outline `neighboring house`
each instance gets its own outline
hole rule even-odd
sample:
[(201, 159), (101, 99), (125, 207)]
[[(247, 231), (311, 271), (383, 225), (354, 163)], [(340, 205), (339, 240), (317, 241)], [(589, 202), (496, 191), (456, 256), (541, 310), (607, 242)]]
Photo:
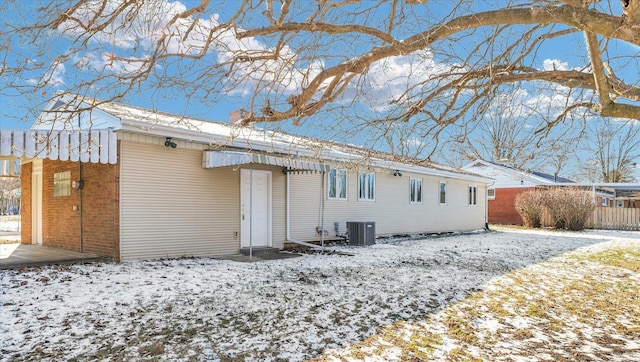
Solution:
[(530, 170), (519, 170), (513, 167), (498, 163), (481, 160), (476, 160), (462, 167), (462, 169), (485, 177), (495, 179), (488, 189), (488, 219), (489, 223), (503, 224), (512, 224), (521, 225), (523, 222), (515, 207), (515, 199), (518, 194), (536, 187), (545, 186), (550, 186), (561, 183), (567, 184), (574, 182), (568, 179)]
[(640, 183), (636, 183), (634, 184), (621, 184), (615, 188), (615, 194), (614, 198), (616, 207), (633, 208), (640, 209)]
[[(113, 103), (96, 103), (88, 107), (90, 101), (79, 102), (68, 96), (61, 96), (49, 103), (29, 131), (2, 131), (1, 157), (22, 159), (22, 242), (95, 253), (121, 260), (236, 254), (246, 248), (271, 247), (281, 249), (286, 242), (327, 240), (344, 236), (347, 222), (375, 222), (376, 235), (464, 231), (484, 228), (486, 224), (486, 189), (491, 180), (468, 172), (411, 159), (400, 160), (389, 155), (358, 148), (231, 124), (209, 122)], [(52, 117), (64, 115), (64, 109), (87, 107), (71, 121), (51, 123)]]
[(594, 201), (598, 207), (625, 208), (640, 208), (640, 183), (567, 183), (565, 184), (561, 183), (553, 186), (577, 187), (592, 192)]

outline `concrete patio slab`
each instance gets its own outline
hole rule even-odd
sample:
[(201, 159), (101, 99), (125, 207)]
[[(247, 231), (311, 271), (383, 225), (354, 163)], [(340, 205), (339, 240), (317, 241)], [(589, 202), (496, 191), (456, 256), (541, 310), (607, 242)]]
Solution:
[(103, 261), (108, 261), (109, 259), (99, 255), (90, 253), (82, 253), (56, 248), (25, 244), (0, 244), (0, 269), (11, 269), (23, 267), (27, 267), (47, 265), (81, 263)]
[(275, 252), (260, 254), (260, 253), (252, 256), (240, 254), (234, 255), (230, 255), (214, 257), (215, 259), (228, 260), (239, 262), (255, 262), (267, 260), (276, 260), (300, 257), (301, 255), (296, 253), (292, 253), (283, 251)]

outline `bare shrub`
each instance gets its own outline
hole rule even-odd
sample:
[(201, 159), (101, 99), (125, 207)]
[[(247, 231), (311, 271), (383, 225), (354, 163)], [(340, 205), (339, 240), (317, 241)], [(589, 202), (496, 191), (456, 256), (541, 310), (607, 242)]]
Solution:
[(586, 224), (596, 207), (589, 192), (575, 188), (563, 187), (559, 188), (554, 188), (546, 190), (545, 205), (551, 217), (554, 228), (571, 230), (575, 231), (584, 229)]
[(515, 206), (517, 211), (520, 215), (524, 223), (525, 227), (532, 228), (540, 227), (545, 205), (544, 199), (545, 195), (543, 190), (531, 190), (518, 194), (515, 199)]
[(540, 227), (544, 211), (546, 210), (550, 217), (552, 226), (557, 229), (564, 229), (576, 231), (584, 229), (586, 224), (596, 207), (589, 192), (575, 188), (565, 187), (557, 187), (559, 188), (541, 189), (533, 190), (521, 193), (517, 196), (515, 201), (516, 209), (522, 218), (526, 227), (533, 228)]

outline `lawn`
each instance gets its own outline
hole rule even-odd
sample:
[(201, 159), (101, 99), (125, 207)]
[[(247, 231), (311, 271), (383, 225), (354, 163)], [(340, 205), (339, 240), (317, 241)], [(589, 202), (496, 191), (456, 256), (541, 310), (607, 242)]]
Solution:
[(221, 360), (283, 361), (288, 360), (475, 360), (613, 360), (626, 361), (640, 358), (640, 290), (640, 233), (620, 233), (593, 231), (574, 233), (509, 230), (423, 239), (387, 240), (372, 247), (338, 248), (354, 255), (310, 254), (291, 259), (246, 263), (203, 258), (34, 268), (0, 272), (0, 359), (9, 361), (54, 360)]

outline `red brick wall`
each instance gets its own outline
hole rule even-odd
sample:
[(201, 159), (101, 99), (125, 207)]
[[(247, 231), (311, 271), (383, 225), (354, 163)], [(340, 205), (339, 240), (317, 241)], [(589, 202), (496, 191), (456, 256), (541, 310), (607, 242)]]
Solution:
[(31, 194), (32, 174), (32, 163), (23, 163), (21, 166), (21, 206), (20, 210), (21, 218), (21, 244), (31, 244), (32, 240)]
[(83, 219), (83, 241), (84, 251), (107, 256), (119, 261), (119, 165), (111, 165), (84, 163), (83, 168), (84, 187), (82, 191)]
[(522, 220), (515, 207), (515, 197), (522, 192), (532, 190), (534, 188), (500, 188), (495, 190), (495, 200), (488, 200), (488, 217), (489, 223), (522, 225), (523, 224)]
[[(43, 246), (55, 247), (107, 256), (119, 261), (119, 166), (113, 165), (56, 161), (45, 159), (43, 163), (42, 227), (43, 233)], [(31, 243), (31, 164), (25, 164), (22, 170), (22, 243)], [(83, 190), (71, 189), (71, 196), (53, 196), (53, 183), (54, 173), (70, 171), (72, 180), (81, 180), (80, 173), (84, 182)]]
[(73, 210), (74, 206), (80, 205), (80, 196), (77, 190), (71, 189), (70, 196), (53, 196), (54, 188), (54, 174), (66, 171), (70, 171), (71, 175), (71, 180), (79, 180), (79, 163), (74, 162), (53, 161), (46, 159), (43, 162), (43, 176), (42, 181), (43, 185), (42, 206), (43, 213), (42, 222), (43, 246), (56, 247), (81, 252), (80, 233), (80, 212)]

